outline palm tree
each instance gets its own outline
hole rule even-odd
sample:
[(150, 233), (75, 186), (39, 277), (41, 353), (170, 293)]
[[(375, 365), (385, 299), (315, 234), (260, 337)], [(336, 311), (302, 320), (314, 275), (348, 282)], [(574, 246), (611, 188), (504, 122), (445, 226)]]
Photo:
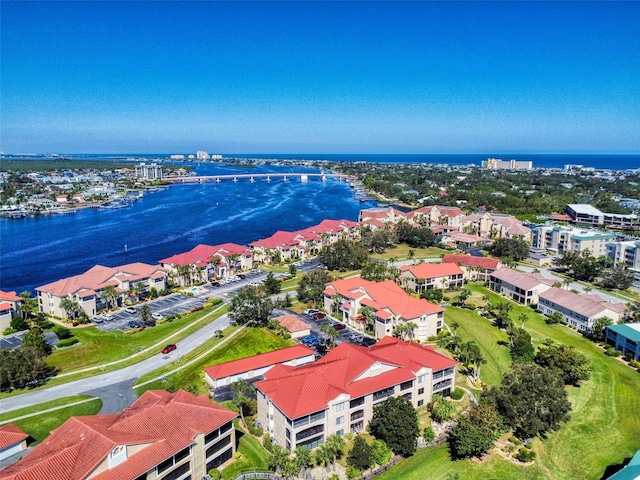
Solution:
[(372, 307), (364, 305), (360, 309), (359, 314), (363, 316), (365, 320), (365, 326), (366, 324), (365, 330), (373, 332), (373, 330), (375, 319), (375, 313)]
[(38, 310), (38, 303), (36, 299), (31, 297), (31, 292), (25, 291), (20, 294), (21, 299), (20, 308), (21, 313), (24, 320), (28, 320), (29, 318), (33, 317)]
[(326, 439), (325, 444), (330, 451), (332, 460), (332, 464), (335, 470), (335, 464), (337, 459), (341, 456), (343, 451), (345, 447), (345, 442), (344, 438), (335, 434), (330, 436)]
[(340, 303), (342, 299), (342, 297), (340, 294), (336, 293), (331, 297), (332, 303), (331, 309), (333, 314), (337, 316), (338, 316)]
[(408, 258), (409, 260), (413, 260), (415, 256), (415, 251), (413, 249), (409, 249), (408, 254)]
[(456, 335), (457, 333), (457, 329), (458, 329), (460, 325), (457, 321), (453, 321), (450, 326), (453, 330), (453, 334)]
[(102, 290), (100, 294), (100, 298), (106, 303), (108, 311), (109, 310), (115, 307), (115, 303), (118, 296), (117, 288), (113, 285), (106, 285)]
[(75, 320), (78, 316), (82, 310), (82, 309), (78, 303), (74, 301), (67, 297), (66, 297), (60, 301), (60, 306), (65, 312), (67, 319)]
[(415, 322), (410, 321), (405, 324), (406, 333), (408, 337), (409, 340), (413, 340), (415, 336), (415, 331), (417, 328), (417, 326)]
[(525, 328), (524, 327), (525, 322), (530, 318), (525, 314), (523, 312), (518, 318), (521, 322), (521, 328)]
[(295, 455), (296, 463), (300, 472), (300, 476), (304, 478), (306, 473), (306, 469), (312, 464), (312, 458), (310, 449), (306, 447), (298, 447), (295, 451)]

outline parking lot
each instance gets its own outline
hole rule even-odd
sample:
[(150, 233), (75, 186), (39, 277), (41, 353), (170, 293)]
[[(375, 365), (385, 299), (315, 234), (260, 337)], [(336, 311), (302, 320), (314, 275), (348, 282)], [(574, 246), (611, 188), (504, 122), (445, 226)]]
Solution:
[[(188, 311), (201, 306), (206, 302), (206, 295), (193, 297), (178, 293), (153, 300), (148, 303), (152, 314), (159, 314), (162, 318)], [(125, 330), (131, 329), (130, 322), (137, 322), (143, 324), (139, 312), (141, 305), (134, 305), (135, 313), (128, 313), (123, 309), (117, 312), (108, 313), (108, 316), (101, 315), (97, 318), (92, 320), (102, 331)]]
[[(20, 332), (4, 337), (0, 337), (0, 349), (11, 348), (19, 348), (22, 343), (22, 335), (26, 332)], [(55, 346), (58, 342), (58, 338), (55, 333), (51, 332), (45, 332), (44, 334), (46, 342), (51, 346)]]

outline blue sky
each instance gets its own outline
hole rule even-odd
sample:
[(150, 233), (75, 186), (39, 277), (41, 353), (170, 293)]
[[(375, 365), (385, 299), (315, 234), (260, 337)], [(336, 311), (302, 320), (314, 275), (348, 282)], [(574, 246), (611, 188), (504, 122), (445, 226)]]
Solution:
[(203, 148), (211, 153), (287, 153), (640, 152), (640, 4), (636, 2), (394, 2), (106, 2), (13, 2), (1, 1), (1, 107), (0, 150), (5, 152), (110, 153), (190, 153)]

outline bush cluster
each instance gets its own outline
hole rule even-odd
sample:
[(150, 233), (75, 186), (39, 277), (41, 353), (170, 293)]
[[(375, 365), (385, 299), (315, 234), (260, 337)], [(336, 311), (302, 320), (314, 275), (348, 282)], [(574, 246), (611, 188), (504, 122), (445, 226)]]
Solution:
[(533, 461), (535, 459), (536, 453), (532, 450), (528, 448), (523, 447), (519, 451), (515, 456), (516, 459), (520, 461), (525, 463)]
[(57, 348), (61, 348), (73, 345), (79, 342), (78, 338), (72, 337), (70, 338), (66, 338), (62, 340), (61, 340), (56, 344)]
[(463, 390), (459, 388), (455, 388), (451, 393), (450, 395), (452, 399), (456, 400), (460, 400), (464, 395), (464, 391)]

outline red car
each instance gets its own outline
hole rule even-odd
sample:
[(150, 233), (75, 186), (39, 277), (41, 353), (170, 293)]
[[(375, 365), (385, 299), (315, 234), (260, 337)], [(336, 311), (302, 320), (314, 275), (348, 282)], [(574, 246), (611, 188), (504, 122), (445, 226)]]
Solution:
[(346, 328), (346, 325), (342, 323), (337, 323), (332, 326), (337, 330), (341, 330)]
[(173, 344), (169, 344), (163, 348), (161, 353), (163, 354), (167, 354), (177, 349), (177, 345)]
[(326, 317), (326, 314), (322, 312), (318, 312), (313, 315), (313, 318), (317, 320), (322, 319)]

